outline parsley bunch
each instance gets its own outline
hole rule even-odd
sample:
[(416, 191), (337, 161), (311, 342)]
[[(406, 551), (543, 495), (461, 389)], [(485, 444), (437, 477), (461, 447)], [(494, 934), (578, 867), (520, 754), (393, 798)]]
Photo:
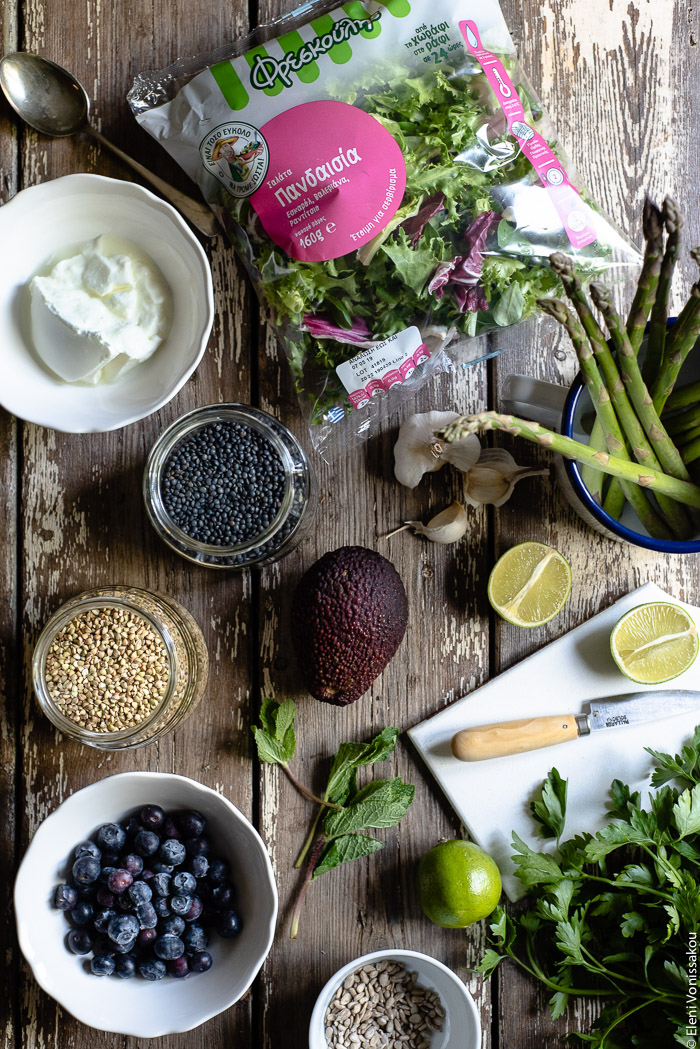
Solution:
[(300, 792), (321, 806), (296, 864), (299, 868), (308, 856), (305, 873), (294, 908), (290, 936), (296, 938), (303, 899), (310, 883), (318, 877), (348, 862), (383, 849), (382, 841), (361, 831), (390, 827), (399, 823), (413, 800), (415, 789), (413, 785), (403, 783), (400, 777), (392, 779), (374, 779), (361, 788), (357, 783), (357, 769), (386, 759), (394, 750), (399, 734), (397, 728), (387, 727), (368, 743), (342, 743), (332, 762), (327, 784), (322, 797), (316, 797), (298, 782), (288, 767), (296, 748), (296, 739), (293, 727), (297, 709), (291, 699), (279, 704), (269, 698), (264, 698), (260, 715), (261, 726), (252, 728), (261, 762), (280, 764), (291, 781)]
[(599, 998), (602, 1010), (590, 1033), (578, 1032), (574, 1037), (596, 1049), (659, 1049), (674, 1044), (689, 1045), (687, 1007), (696, 1002), (690, 980), (689, 947), (700, 930), (700, 729), (676, 757), (646, 748), (656, 762), (647, 809), (642, 806), (641, 796), (617, 779), (612, 784), (608, 812), (612, 822), (597, 834), (584, 833), (562, 842), (566, 805), (566, 783), (553, 768), (530, 809), (543, 837), (557, 838), (555, 854), (534, 851), (514, 833), (516, 874), (528, 891), (527, 909), (512, 916), (499, 907), (490, 926), (492, 947), (487, 950), (478, 969), (488, 977), (507, 956), (551, 990), (550, 1008), (553, 1018), (561, 1016), (571, 995)]

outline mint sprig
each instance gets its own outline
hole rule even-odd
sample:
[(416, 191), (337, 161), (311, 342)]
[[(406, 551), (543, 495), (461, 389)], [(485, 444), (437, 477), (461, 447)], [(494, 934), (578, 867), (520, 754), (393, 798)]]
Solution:
[[(399, 823), (413, 801), (415, 787), (402, 781), (400, 777), (392, 779), (374, 779), (359, 789), (357, 783), (357, 770), (387, 759), (394, 751), (399, 733), (396, 727), (388, 727), (367, 743), (342, 743), (333, 759), (326, 787), (322, 797), (315, 796), (296, 780), (288, 767), (297, 747), (293, 727), (297, 709), (290, 699), (279, 705), (273, 699), (265, 698), (260, 713), (261, 726), (252, 728), (261, 762), (280, 764), (297, 789), (320, 806), (309, 835), (295, 866), (300, 867), (308, 855), (305, 873), (292, 916), (291, 937), (296, 938), (303, 900), (310, 883), (318, 877), (346, 863), (383, 849), (383, 842), (362, 831), (391, 827)], [(323, 816), (322, 830), (317, 829)]]

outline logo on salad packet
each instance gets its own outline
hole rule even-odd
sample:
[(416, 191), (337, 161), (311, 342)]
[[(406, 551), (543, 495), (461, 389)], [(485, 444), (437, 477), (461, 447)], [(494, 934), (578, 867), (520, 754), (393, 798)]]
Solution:
[(422, 339), (419, 329), (414, 325), (363, 351), (355, 357), (337, 366), (336, 372), (348, 393), (348, 398), (354, 409), (360, 409), (368, 405), (373, 398), (407, 380), (418, 366), (430, 358), (430, 354)]
[(269, 163), (269, 151), (267, 143), (259, 129), (244, 122), (238, 121), (219, 125), (207, 134), (200, 144), (199, 151), (204, 167), (215, 176), (234, 197), (248, 197), (259, 188), (265, 178)]

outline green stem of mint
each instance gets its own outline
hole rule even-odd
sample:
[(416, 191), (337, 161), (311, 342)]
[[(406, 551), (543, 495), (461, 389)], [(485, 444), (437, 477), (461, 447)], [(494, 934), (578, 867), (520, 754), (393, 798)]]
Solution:
[(321, 798), (315, 795), (301, 784), (290, 771), (288, 764), (280, 763), (290, 781), (293, 785), (303, 796), (321, 806), (340, 811), (342, 807)]
[(322, 851), (326, 844), (326, 839), (321, 833), (311, 853), (304, 876), (303, 880), (298, 893), (292, 915), (290, 934), (290, 938), (295, 939), (297, 936), (300, 916), (304, 898), (313, 877), (313, 873)]
[[(319, 809), (314, 820), (312, 827), (294, 865), (297, 869), (301, 867), (308, 852), (315, 838), (319, 821), (322, 815), (322, 809)], [(326, 804), (322, 802), (321, 804)]]

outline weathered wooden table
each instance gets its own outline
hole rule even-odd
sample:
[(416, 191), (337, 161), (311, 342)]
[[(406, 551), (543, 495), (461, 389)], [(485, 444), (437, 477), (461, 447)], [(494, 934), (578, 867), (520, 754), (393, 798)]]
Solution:
[[(2, 903), (3, 948), (2, 1015), (5, 1047), (135, 1047), (136, 1040), (96, 1032), (76, 1022), (39, 989), (15, 949), (11, 895), (13, 871), (36, 827), (69, 793), (100, 777), (130, 769), (176, 770), (221, 790), (257, 824), (270, 850), (281, 896), (277, 938), (261, 976), (243, 1001), (197, 1030), (161, 1041), (172, 1048), (303, 1049), (314, 996), (334, 969), (367, 950), (399, 945), (431, 953), (465, 976), (482, 1010), (484, 1047), (551, 1049), (589, 1016), (572, 1010), (565, 1024), (549, 1021), (545, 997), (510, 967), (486, 984), (464, 971), (480, 956), (485, 930), (442, 931), (422, 918), (414, 893), (415, 862), (439, 837), (459, 834), (457, 821), (404, 736), (392, 761), (394, 772), (417, 785), (416, 802), (400, 828), (386, 833), (386, 850), (317, 882), (308, 896), (299, 940), (288, 939), (289, 904), (299, 879), (291, 864), (310, 822), (311, 809), (276, 769), (258, 766), (249, 732), (263, 694), (295, 698), (299, 706), (299, 765), (312, 778), (343, 739), (365, 739), (388, 723), (407, 728), (580, 622), (637, 584), (652, 579), (681, 599), (700, 599), (700, 562), (694, 557), (657, 557), (604, 539), (585, 528), (546, 479), (525, 481), (501, 511), (471, 511), (471, 533), (458, 547), (435, 547), (405, 533), (384, 544), (376, 537), (407, 518), (422, 517), (457, 493), (456, 475), (438, 475), (411, 492), (392, 481), (392, 448), (398, 417), (380, 438), (324, 464), (315, 456), (321, 498), (314, 532), (291, 557), (262, 573), (222, 574), (189, 566), (159, 543), (147, 522), (140, 497), (140, 477), (149, 447), (164, 427), (185, 410), (213, 401), (235, 400), (257, 404), (281, 417), (309, 446), (286, 366), (272, 337), (259, 325), (257, 304), (232, 251), (221, 238), (208, 246), (215, 282), (217, 320), (206, 358), (180, 395), (157, 415), (115, 433), (74, 437), (27, 425), (0, 412), (0, 681), (5, 697), (0, 716)], [(637, 238), (643, 191), (671, 192), (685, 209), (690, 244), (700, 241), (697, 180), (700, 113), (697, 10), (669, 0), (562, 0), (549, 4), (505, 0), (504, 11), (523, 63), (595, 197)], [(54, 732), (33, 701), (28, 671), (34, 638), (49, 614), (71, 595), (107, 582), (139, 584), (175, 595), (198, 618), (209, 644), (212, 664), (207, 698), (190, 720), (160, 743), (129, 753), (110, 754), (79, 747)], [(219, 45), (292, 7), (283, 0), (222, 3), (217, 0), (87, 0), (6, 0), (0, 9), (3, 52), (24, 49), (55, 59), (76, 74), (93, 97), (96, 125), (167, 179), (189, 188), (164, 152), (136, 127), (123, 99), (136, 73)], [(289, 598), (300, 572), (324, 552), (350, 542), (378, 548), (397, 564), (409, 594), (410, 622), (400, 653), (363, 700), (345, 711), (318, 704), (301, 691), (290, 652)], [(554, 544), (572, 561), (575, 587), (566, 609), (548, 627), (528, 633), (508, 626), (491, 615), (484, 592), (489, 569), (503, 549), (530, 537)], [(567, 383), (576, 371), (570, 352), (550, 322), (531, 322), (498, 338), (503, 356), (440, 380), (421, 394), (418, 409), (497, 407), (506, 375), (522, 372)], [(129, 172), (86, 139), (48, 140), (18, 126), (5, 102), (0, 107), (0, 194), (4, 202), (26, 186), (80, 170), (129, 179)], [(536, 453), (520, 448), (518, 460), (532, 461)], [(687, 288), (691, 264), (684, 260), (683, 277)]]

